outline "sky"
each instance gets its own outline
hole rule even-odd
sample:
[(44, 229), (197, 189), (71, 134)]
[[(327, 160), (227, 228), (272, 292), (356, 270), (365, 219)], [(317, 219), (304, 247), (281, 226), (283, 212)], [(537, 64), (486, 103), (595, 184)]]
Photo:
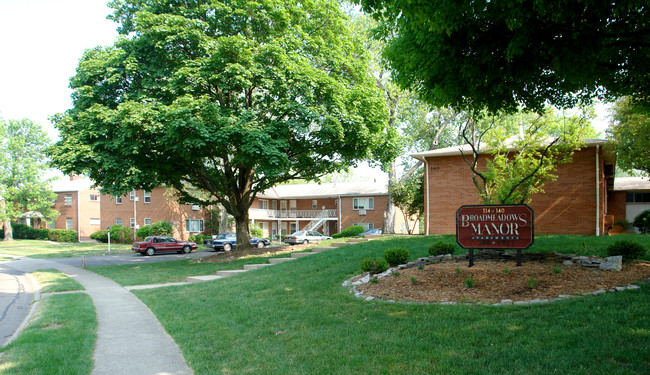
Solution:
[[(69, 80), (74, 74), (79, 60), (86, 49), (113, 44), (117, 37), (117, 24), (105, 18), (112, 12), (106, 4), (109, 0), (0, 0), (0, 117), (7, 119), (18, 119), (27, 118), (41, 124), (52, 140), (58, 140), (58, 133), (50, 122), (49, 117), (71, 107)], [(597, 106), (599, 117), (594, 125), (598, 131), (604, 131), (607, 125), (607, 110), (602, 106)], [(362, 167), (358, 172), (371, 178), (379, 178), (383, 181), (386, 175), (375, 169)]]

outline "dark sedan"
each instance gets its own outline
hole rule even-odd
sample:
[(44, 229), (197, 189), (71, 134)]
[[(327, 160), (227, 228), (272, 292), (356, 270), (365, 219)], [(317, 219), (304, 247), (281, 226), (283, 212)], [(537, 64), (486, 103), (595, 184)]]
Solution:
[[(230, 251), (235, 247), (237, 242), (236, 233), (223, 233), (218, 235), (213, 239), (204, 241), (204, 243), (207, 248), (211, 248), (217, 251)], [(250, 242), (252, 247), (263, 248), (266, 246), (270, 245), (270, 241), (268, 239), (253, 237)]]
[(141, 241), (133, 243), (132, 248), (133, 252), (138, 252), (144, 255), (151, 256), (156, 253), (169, 252), (185, 253), (185, 254), (189, 253), (193, 250), (195, 250), (199, 247), (194, 242), (180, 241), (168, 236), (150, 236)]

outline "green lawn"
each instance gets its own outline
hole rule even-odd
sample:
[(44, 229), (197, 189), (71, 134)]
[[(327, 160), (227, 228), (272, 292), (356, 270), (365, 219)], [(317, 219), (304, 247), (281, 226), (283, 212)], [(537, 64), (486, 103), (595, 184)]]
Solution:
[(108, 252), (108, 244), (100, 243), (55, 243), (37, 240), (16, 240), (9, 242), (0, 241), (0, 253), (5, 254), (24, 256), (35, 258), (51, 258), (72, 257), (84, 255), (87, 256), (104, 255), (131, 252), (131, 244), (111, 244), (111, 253)]
[[(647, 318), (650, 307), (650, 287), (644, 284), (640, 290), (590, 297), (580, 297), (557, 303), (526, 306), (450, 306), (380, 302), (358, 299), (340, 285), (343, 281), (360, 272), (359, 262), (363, 257), (381, 256), (387, 247), (408, 247), (412, 259), (425, 255), (429, 245), (440, 237), (389, 238), (337, 249), (293, 261), (215, 281), (183, 286), (135, 291), (138, 297), (150, 307), (179, 345), (195, 374), (430, 374), (437, 373), (466, 374), (569, 374), (647, 374), (650, 368), (650, 322)], [(589, 255), (603, 255), (610, 237), (595, 238), (572, 236), (539, 236), (532, 250), (573, 252)], [(649, 236), (632, 236), (647, 245)], [(179, 306), (193, 315), (178, 314)]]
[(91, 298), (84, 293), (72, 294), (53, 295), (43, 299), (29, 325), (15, 341), (0, 350), (4, 354), (0, 362), (0, 374), (45, 374), (86, 375), (90, 374), (93, 366), (93, 352), (96, 339), (97, 324), (94, 307)]
[(55, 269), (43, 269), (31, 273), (38, 283), (39, 284), (41, 293), (49, 293), (84, 290), (83, 286), (73, 279)]

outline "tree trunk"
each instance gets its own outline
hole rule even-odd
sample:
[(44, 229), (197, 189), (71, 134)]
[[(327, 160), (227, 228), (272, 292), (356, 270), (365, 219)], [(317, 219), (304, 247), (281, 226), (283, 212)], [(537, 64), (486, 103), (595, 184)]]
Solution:
[[(395, 233), (395, 224), (396, 208), (393, 203), (391, 195), (389, 193), (388, 197), (387, 206), (383, 216), (383, 229), (384, 233)], [(390, 165), (390, 169), (388, 173), (389, 178), (388, 187), (392, 186), (397, 179), (396, 166), (396, 161), (392, 160)]]
[(241, 250), (251, 248), (251, 243), (250, 245), (251, 238), (249, 228), (249, 219), (248, 210), (242, 210), (240, 215), (235, 216), (236, 225), (237, 245), (237, 250)]
[(7, 220), (5, 220), (3, 221), (4, 233), (4, 241), (13, 241), (13, 234), (11, 224), (11, 222)]
[(219, 233), (225, 233), (230, 232), (231, 228), (228, 224), (228, 214), (226, 210), (223, 205), (220, 204), (216, 207), (218, 207), (218, 217), (219, 229)]

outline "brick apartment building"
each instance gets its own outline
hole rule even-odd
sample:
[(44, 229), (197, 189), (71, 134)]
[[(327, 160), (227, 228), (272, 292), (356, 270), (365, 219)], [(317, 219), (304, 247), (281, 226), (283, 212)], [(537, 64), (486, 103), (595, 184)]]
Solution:
[(162, 220), (170, 221), (174, 229), (174, 236), (179, 239), (186, 240), (192, 235), (201, 233), (205, 230), (206, 210), (197, 205), (179, 204), (171, 189), (160, 187), (151, 191), (135, 190), (129, 194), (118, 197), (107, 195), (102, 195), (101, 214), (102, 227), (108, 227), (112, 225), (122, 225), (136, 229)]
[[(266, 235), (289, 234), (303, 229), (316, 230), (326, 235), (337, 233), (346, 228), (353, 225), (363, 226), (366, 230), (383, 227), (383, 217), (388, 201), (388, 192), (385, 186), (369, 183), (326, 183), (322, 184), (302, 184), (277, 186), (257, 195), (249, 211), (249, 217), (252, 224), (259, 224)], [(408, 233), (402, 215), (399, 209), (396, 217), (395, 232), (400, 233)]]
[(86, 178), (78, 176), (73, 176), (53, 182), (52, 187), (57, 196), (53, 208), (59, 212), (59, 216), (47, 224), (47, 228), (65, 229), (69, 229), (77, 231), (79, 241), (89, 241), (91, 234), (101, 229), (100, 192), (96, 189), (92, 188), (93, 182)]
[[(625, 214), (613, 199), (618, 196), (614, 193), (614, 180), (615, 154), (606, 140), (587, 139), (585, 148), (575, 152), (572, 162), (559, 165), (557, 169), (558, 180), (544, 184), (544, 193), (535, 194), (530, 204), (535, 214), (535, 234), (567, 234), (600, 235), (606, 232), (605, 217), (615, 212), (613, 219), (625, 218)], [(461, 155), (461, 147), (466, 155), (472, 153), (468, 146), (456, 146), (414, 154), (411, 156), (425, 163), (425, 213), (424, 218), (426, 234), (454, 234), (456, 220), (455, 213), (461, 205), (481, 204), (480, 197), (472, 182), (472, 174), (471, 170)], [(484, 167), (486, 159), (482, 156), (479, 160), (479, 168)]]

